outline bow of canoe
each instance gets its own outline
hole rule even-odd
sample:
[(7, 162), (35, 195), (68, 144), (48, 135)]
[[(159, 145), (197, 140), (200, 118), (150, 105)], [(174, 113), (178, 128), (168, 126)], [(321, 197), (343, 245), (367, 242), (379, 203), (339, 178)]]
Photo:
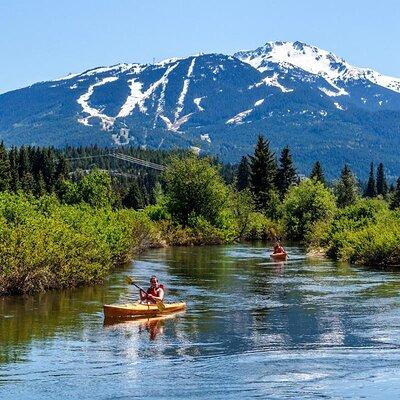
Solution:
[(182, 302), (183, 303), (171, 303), (169, 304), (165, 303), (165, 310), (161, 313), (159, 309), (156, 304), (149, 304), (149, 305), (137, 303), (103, 305), (104, 314), (105, 318), (131, 317), (138, 316), (153, 316), (166, 314), (175, 312), (183, 310), (186, 308), (186, 303)]
[(270, 256), (273, 260), (280, 261), (286, 261), (288, 257), (288, 254), (286, 253), (274, 253), (276, 254), (271, 254)]

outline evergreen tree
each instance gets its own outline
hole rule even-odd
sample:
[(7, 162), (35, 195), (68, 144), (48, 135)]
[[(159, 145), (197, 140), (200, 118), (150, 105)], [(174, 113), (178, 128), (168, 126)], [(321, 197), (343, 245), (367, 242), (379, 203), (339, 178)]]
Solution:
[(46, 192), (46, 185), (41, 172), (39, 172), (37, 177), (35, 178), (34, 195), (38, 197), (43, 196)]
[(26, 175), (31, 173), (31, 168), (28, 148), (24, 146), (23, 146), (19, 149), (18, 154), (18, 170), (19, 180), (22, 182), (24, 180), (25, 176)]
[(136, 179), (134, 179), (129, 187), (128, 191), (124, 198), (123, 203), (124, 207), (132, 208), (136, 210), (144, 208), (146, 205), (145, 197), (142, 189), (139, 185)]
[(400, 178), (397, 179), (397, 180), (395, 189), (392, 195), (390, 203), (390, 207), (391, 209), (395, 209), (400, 207)]
[(312, 169), (310, 176), (310, 179), (314, 179), (316, 181), (320, 182), (326, 186), (326, 182), (321, 164), (319, 161), (316, 161), (313, 166)]
[(43, 158), (43, 164), (42, 168), (43, 178), (46, 184), (47, 191), (50, 192), (54, 189), (55, 178), (56, 164), (55, 159), (54, 150), (50, 148), (46, 149), (44, 149)]
[(270, 203), (276, 195), (275, 181), (277, 168), (274, 153), (270, 150), (269, 143), (262, 135), (259, 135), (255, 149), (254, 156), (250, 156), (250, 185), (251, 191), (254, 197), (257, 208), (261, 211), (267, 211), (270, 206)]
[(280, 164), (277, 172), (277, 176), (276, 185), (282, 199), (284, 197), (290, 187), (291, 186), (296, 183), (297, 176), (296, 171), (294, 167), (292, 158), (288, 145), (282, 151), (279, 161)]
[(68, 178), (68, 174), (70, 168), (66, 159), (64, 155), (60, 155), (57, 162), (55, 170), (55, 177), (56, 181)]
[(250, 181), (249, 183), (250, 177), (250, 168), (249, 164), (248, 159), (245, 155), (241, 159), (238, 169), (237, 174), (237, 183), (236, 181), (237, 190), (240, 191), (245, 189), (249, 187)]
[(19, 179), (18, 164), (18, 151), (16, 147), (12, 147), (9, 153), (10, 176), (11, 180), (10, 181), (10, 190), (14, 192), (15, 192), (19, 189), (20, 185)]
[(347, 206), (355, 203), (359, 195), (359, 191), (355, 177), (350, 169), (346, 163), (341, 173), (341, 176), (339, 181), (335, 187), (335, 193), (337, 197), (337, 203), (339, 207), (343, 208)]
[(388, 193), (388, 186), (385, 175), (383, 163), (379, 163), (377, 170), (376, 186), (377, 194), (386, 197)]
[(370, 167), (369, 179), (368, 180), (367, 187), (364, 194), (365, 196), (371, 198), (376, 197), (377, 193), (376, 187), (376, 183), (374, 171), (374, 166), (373, 162), (371, 162)]
[(10, 189), (11, 176), (10, 163), (8, 154), (3, 142), (1, 142), (0, 147), (0, 191), (4, 191)]
[(37, 185), (33, 176), (31, 172), (26, 172), (20, 181), (20, 187), (24, 192), (31, 193), (35, 193), (35, 190)]

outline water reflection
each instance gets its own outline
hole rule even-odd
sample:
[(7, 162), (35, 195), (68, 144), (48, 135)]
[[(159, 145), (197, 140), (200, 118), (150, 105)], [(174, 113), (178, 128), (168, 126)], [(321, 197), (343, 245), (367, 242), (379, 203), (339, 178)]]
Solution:
[[(165, 398), (297, 398), (355, 398), (355, 393), (372, 398), (397, 398), (396, 389), (400, 393), (399, 363), (400, 359), (400, 281), (398, 273), (359, 268), (319, 259), (307, 259), (302, 248), (286, 246), (291, 256), (286, 262), (274, 262), (263, 245), (248, 245), (158, 249), (147, 252), (131, 265), (116, 272), (104, 286), (33, 296), (0, 299), (0, 398), (5, 399), (44, 399), (50, 391), (55, 397), (73, 399), (92, 398), (94, 392), (99, 400), (113, 398), (117, 392), (121, 398), (155, 396)], [(146, 282), (153, 273), (166, 285), (166, 302), (187, 301), (187, 312), (163, 317), (136, 319), (103, 324), (102, 303), (125, 303), (137, 296), (137, 291), (123, 282), (126, 274), (133, 275), (138, 282)], [(368, 385), (373, 380), (376, 386)]]
[(121, 333), (125, 335), (130, 335), (134, 332), (137, 332), (139, 335), (144, 332), (148, 332), (150, 340), (155, 340), (156, 338), (164, 333), (165, 324), (167, 320), (173, 319), (183, 315), (185, 311), (182, 312), (174, 313), (162, 316), (150, 317), (144, 317), (142, 316), (130, 318), (106, 318), (104, 321), (104, 326), (106, 329), (115, 331)]

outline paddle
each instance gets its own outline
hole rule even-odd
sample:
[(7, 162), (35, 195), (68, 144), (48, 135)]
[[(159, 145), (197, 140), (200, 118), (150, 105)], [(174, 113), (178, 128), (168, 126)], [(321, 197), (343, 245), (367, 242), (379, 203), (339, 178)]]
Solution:
[[(142, 288), (138, 285), (136, 284), (132, 277), (128, 276), (125, 276), (125, 282), (134, 286), (144, 293), (147, 294), (147, 292)], [(156, 299), (153, 300), (156, 302), (156, 305), (160, 312), (163, 312), (166, 308), (166, 307), (162, 300)]]

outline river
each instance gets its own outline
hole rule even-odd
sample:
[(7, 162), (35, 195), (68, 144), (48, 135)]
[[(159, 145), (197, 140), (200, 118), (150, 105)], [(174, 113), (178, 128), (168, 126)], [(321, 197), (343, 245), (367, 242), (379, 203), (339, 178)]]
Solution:
[[(57, 399), (126, 399), (152, 397), (156, 399), (245, 399), (250, 398), (273, 399), (394, 399), (400, 397), (400, 277), (399, 273), (354, 267), (325, 260), (308, 259), (301, 247), (289, 247), (290, 259), (284, 263), (271, 262), (263, 245), (240, 245), (225, 246), (156, 249), (147, 251), (133, 263), (114, 272), (105, 285), (24, 297), (0, 298), (0, 400)], [(187, 311), (164, 319), (129, 321), (113, 324), (103, 323), (102, 303), (126, 302), (137, 295), (137, 290), (123, 283), (127, 273), (146, 286), (150, 276), (155, 273), (165, 285), (169, 302), (183, 300), (189, 305)]]

